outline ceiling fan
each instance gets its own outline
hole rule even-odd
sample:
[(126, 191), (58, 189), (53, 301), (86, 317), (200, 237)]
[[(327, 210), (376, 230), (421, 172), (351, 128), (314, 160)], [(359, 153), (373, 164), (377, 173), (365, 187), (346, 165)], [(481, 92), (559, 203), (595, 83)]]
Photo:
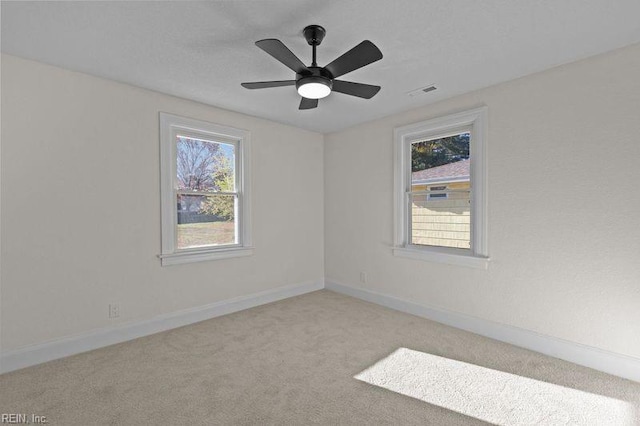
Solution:
[(267, 39), (256, 41), (256, 45), (295, 72), (296, 80), (288, 80), (242, 83), (241, 85), (248, 89), (258, 89), (287, 86), (295, 86), (302, 98), (299, 109), (303, 110), (316, 108), (318, 104), (318, 99), (328, 96), (332, 91), (368, 99), (377, 94), (381, 87), (372, 85), (351, 82), (336, 79), (341, 76), (379, 60), (383, 57), (381, 52), (370, 40), (365, 40), (324, 67), (318, 67), (316, 60), (316, 47), (320, 45), (327, 31), (319, 25), (311, 25), (304, 28), (303, 33), (306, 40), (312, 47), (312, 64), (308, 67), (279, 40), (275, 39)]

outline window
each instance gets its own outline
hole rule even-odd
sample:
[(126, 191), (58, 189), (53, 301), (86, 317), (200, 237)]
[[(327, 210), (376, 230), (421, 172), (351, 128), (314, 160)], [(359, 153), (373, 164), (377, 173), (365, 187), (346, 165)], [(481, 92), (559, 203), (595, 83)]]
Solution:
[(394, 254), (403, 257), (483, 268), (487, 268), (488, 256), (486, 222), (486, 107), (405, 126), (395, 129), (395, 239)]
[(252, 255), (250, 232), (249, 132), (164, 113), (160, 113), (161, 173), (162, 235), (162, 265), (168, 265), (241, 256)]
[[(447, 199), (448, 197), (447, 186), (435, 186), (428, 188), (429, 192), (427, 195), (427, 199), (430, 200)], [(418, 171), (412, 171), (412, 176), (420, 172)], [(417, 182), (416, 184), (411, 186), (418, 186)]]

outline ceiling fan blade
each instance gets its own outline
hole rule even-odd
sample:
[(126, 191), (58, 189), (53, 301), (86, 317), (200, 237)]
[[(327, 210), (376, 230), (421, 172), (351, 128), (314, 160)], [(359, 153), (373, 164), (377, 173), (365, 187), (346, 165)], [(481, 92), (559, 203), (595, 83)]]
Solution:
[(316, 108), (318, 105), (318, 99), (310, 99), (302, 97), (299, 107), (300, 110), (304, 110)]
[(294, 80), (286, 80), (282, 81), (275, 81), (257, 82), (241, 83), (241, 86), (250, 89), (259, 89), (276, 87), (289, 86), (295, 85), (296, 81)]
[(307, 70), (307, 68), (296, 55), (291, 52), (279, 39), (264, 39), (256, 42), (255, 44), (260, 48), (291, 69), (296, 73), (300, 73)]
[(367, 99), (371, 98), (377, 94), (381, 88), (380, 86), (371, 85), (338, 80), (334, 80), (333, 83), (332, 90), (338, 92), (345, 94), (359, 97)]
[(380, 50), (369, 40), (365, 40), (324, 67), (336, 78), (353, 71), (383, 58), (383, 56)]

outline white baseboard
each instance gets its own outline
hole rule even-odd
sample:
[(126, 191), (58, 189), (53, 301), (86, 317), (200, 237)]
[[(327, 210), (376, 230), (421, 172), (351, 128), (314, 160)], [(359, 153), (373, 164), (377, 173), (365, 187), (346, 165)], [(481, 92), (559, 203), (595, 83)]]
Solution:
[(316, 281), (281, 287), (245, 296), (238, 297), (198, 307), (158, 316), (149, 320), (101, 329), (40, 344), (34, 345), (3, 353), (0, 358), (0, 373), (7, 372), (80, 353), (164, 331), (239, 311), (314, 291), (324, 288), (324, 283), (322, 279)]
[(511, 344), (624, 378), (640, 382), (640, 359), (553, 337), (516, 327), (490, 321), (443, 309), (421, 305), (381, 293), (336, 282), (325, 278), (325, 288), (337, 292), (397, 310), (432, 320), (447, 325), (468, 331), (497, 340)]
[(0, 374), (87, 351), (168, 330), (265, 304), (319, 290), (324, 288), (414, 315), (426, 318), (451, 326), (588, 367), (621, 377), (640, 382), (640, 359), (545, 335), (516, 327), (498, 323), (439, 308), (421, 305), (384, 294), (369, 290), (339, 283), (328, 279), (282, 287), (159, 316), (145, 321), (101, 329), (3, 353), (0, 357)]

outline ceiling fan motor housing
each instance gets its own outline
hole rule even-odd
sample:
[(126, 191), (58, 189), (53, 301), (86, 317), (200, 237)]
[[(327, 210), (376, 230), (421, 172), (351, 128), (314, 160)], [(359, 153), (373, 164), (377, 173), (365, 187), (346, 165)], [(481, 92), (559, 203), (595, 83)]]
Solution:
[(310, 72), (298, 73), (296, 75), (296, 89), (303, 85), (310, 83), (318, 83), (323, 84), (327, 86), (331, 89), (333, 85), (333, 77), (329, 71), (324, 68), (320, 67), (307, 67)]

